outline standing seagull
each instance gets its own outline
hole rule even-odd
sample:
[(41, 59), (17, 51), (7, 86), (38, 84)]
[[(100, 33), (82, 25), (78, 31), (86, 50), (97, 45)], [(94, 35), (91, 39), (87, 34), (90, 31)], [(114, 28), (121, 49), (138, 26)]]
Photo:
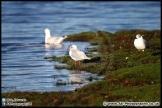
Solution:
[(45, 43), (52, 44), (60, 44), (63, 40), (67, 38), (67, 36), (60, 36), (52, 37), (50, 33), (50, 31), (47, 27), (44, 31), (45, 33)]
[(137, 34), (136, 37), (137, 39), (134, 40), (134, 45), (136, 48), (137, 49), (140, 51), (141, 50), (144, 52), (145, 49), (150, 47), (146, 40), (144, 38), (143, 40), (143, 35)]
[(69, 53), (70, 57), (75, 61), (75, 67), (76, 65), (77, 60), (78, 62), (79, 67), (80, 65), (80, 60), (89, 59), (89, 60), (92, 58), (87, 57), (84, 52), (80, 51), (77, 47), (76, 45), (72, 45), (69, 49), (70, 50)]

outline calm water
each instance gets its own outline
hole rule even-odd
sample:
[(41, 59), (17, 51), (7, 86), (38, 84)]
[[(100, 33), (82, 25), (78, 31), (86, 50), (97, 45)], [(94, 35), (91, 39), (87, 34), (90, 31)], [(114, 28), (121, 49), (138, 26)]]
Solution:
[[(161, 20), (160, 7), (160, 2), (85, 2), (79, 1), (75, 2), (71, 1), (63, 2), (6, 2), (2, 2), (1, 9), (1, 22), (2, 32), (1, 34), (2, 38), (1, 43), (2, 49), (1, 54), (1, 73), (2, 83), (1, 91), (3, 92), (19, 90), (20, 91), (55, 91), (59, 90), (66, 91), (73, 90), (84, 85), (85, 84), (89, 83), (86, 79), (86, 77), (96, 75), (87, 72), (76, 70), (72, 71), (64, 70), (58, 70), (54, 69), (54, 65), (67, 65), (56, 62), (50, 62), (43, 57), (48, 56), (62, 56), (68, 54), (67, 49), (70, 45), (75, 44), (83, 51), (88, 47), (90, 47), (89, 43), (77, 42), (73, 42), (63, 41), (62, 44), (63, 46), (54, 47), (50, 47), (44, 44), (44, 28), (50, 28), (52, 36), (61, 35), (67, 35), (92, 30), (90, 31), (104, 30), (113, 33), (119, 30), (126, 29), (126, 30), (137, 29), (142, 29), (149, 30), (160, 29)], [(57, 86), (56, 82), (60, 80), (64, 82), (76, 81), (81, 80), (85, 83), (81, 84), (76, 84), (72, 85), (68, 84), (65, 86)]]

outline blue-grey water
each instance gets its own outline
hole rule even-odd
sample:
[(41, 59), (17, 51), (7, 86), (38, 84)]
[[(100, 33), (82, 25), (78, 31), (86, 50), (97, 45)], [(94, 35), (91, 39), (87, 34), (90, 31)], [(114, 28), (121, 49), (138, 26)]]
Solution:
[[(152, 30), (156, 29), (160, 30), (161, 25), (161, 13), (160, 2), (142, 2), (138, 1), (128, 2), (103, 2), (95, 1), (97, 2), (85, 1), (74, 1), (52, 2), (40, 2), (36, 1), (32, 2), (25, 1), (2, 1), (1, 4), (1, 28), (2, 26), (1, 33), (1, 75), (1, 92), (14, 91), (56, 91), (60, 90), (63, 91), (70, 91), (89, 83), (85, 78), (89, 76), (94, 76), (99, 77), (94, 74), (82, 71), (76, 70), (71, 71), (63, 69), (64, 70), (56, 70), (53, 66), (60, 65), (67, 65), (61, 63), (55, 62), (51, 62), (43, 57), (50, 56), (63, 56), (68, 54), (67, 48), (72, 44), (76, 44), (78, 48), (84, 51), (88, 47), (90, 47), (90, 44), (85, 42), (73, 42), (63, 41), (61, 46), (54, 47), (50, 47), (44, 44), (44, 28), (50, 28), (52, 36), (63, 35), (67, 35), (86, 31), (90, 31), (104, 30), (113, 33), (120, 30), (127, 29), (125, 30), (137, 29)], [(68, 84), (65, 86), (61, 86), (56, 85), (56, 82), (61, 81), (67, 83), (73, 81), (79, 81), (77, 80), (85, 82), (82, 84)]]

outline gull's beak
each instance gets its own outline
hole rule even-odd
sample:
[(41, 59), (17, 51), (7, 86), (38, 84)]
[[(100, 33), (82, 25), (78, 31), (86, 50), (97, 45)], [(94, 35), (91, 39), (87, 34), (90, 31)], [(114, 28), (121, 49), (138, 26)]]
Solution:
[(70, 48), (69, 48), (66, 50), (70, 50)]

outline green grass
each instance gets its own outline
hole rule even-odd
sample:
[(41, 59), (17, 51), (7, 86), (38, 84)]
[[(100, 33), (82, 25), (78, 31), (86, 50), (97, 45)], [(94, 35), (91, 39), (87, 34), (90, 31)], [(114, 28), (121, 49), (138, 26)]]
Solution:
[[(58, 69), (79, 70), (83, 70), (89, 72), (96, 73), (99, 75), (105, 75), (104, 80), (98, 80), (85, 86), (81, 88), (77, 88), (74, 92), (60, 92), (62, 91), (54, 92), (22, 92), (18, 91), (14, 92), (2, 93), (2, 97), (9, 98), (24, 98), (28, 100), (26, 101), (32, 102), (32, 106), (56, 106), (60, 107), (69, 106), (76, 106), (80, 107), (91, 106), (97, 106), (102, 107), (104, 101), (109, 102), (161, 102), (161, 57), (161, 49), (160, 51), (161, 45), (160, 41), (161, 39), (161, 35), (160, 30), (132, 30), (128, 31), (124, 29), (113, 34), (105, 31), (98, 31), (95, 33), (90, 31), (77, 34), (69, 35), (67, 36), (69, 37), (67, 41), (85, 41), (90, 42), (91, 45), (99, 45), (93, 49), (89, 49), (90, 53), (89, 52), (88, 56), (93, 57), (101, 57), (100, 61), (94, 62), (90, 62), (82, 61), (81, 66), (77, 67), (74, 66), (74, 61), (67, 55), (60, 57), (52, 56), (54, 57), (43, 57), (50, 62), (54, 61), (66, 64), (68, 65), (55, 65), (54, 68)], [(138, 50), (134, 47), (133, 42), (137, 33), (145, 35), (144, 37), (152, 47), (151, 49), (147, 49), (143, 52), (138, 52)], [(93, 51), (98, 52), (97, 54), (92, 54)], [(61, 85), (65, 85), (65, 83), (57, 83)], [(90, 76), (88, 80), (93, 80)]]
[(82, 32), (78, 34), (72, 34), (67, 36), (69, 37), (65, 40), (72, 41), (81, 41), (82, 42), (89, 41), (93, 38), (96, 37), (95, 33), (91, 31), (86, 31), (88, 32)]

